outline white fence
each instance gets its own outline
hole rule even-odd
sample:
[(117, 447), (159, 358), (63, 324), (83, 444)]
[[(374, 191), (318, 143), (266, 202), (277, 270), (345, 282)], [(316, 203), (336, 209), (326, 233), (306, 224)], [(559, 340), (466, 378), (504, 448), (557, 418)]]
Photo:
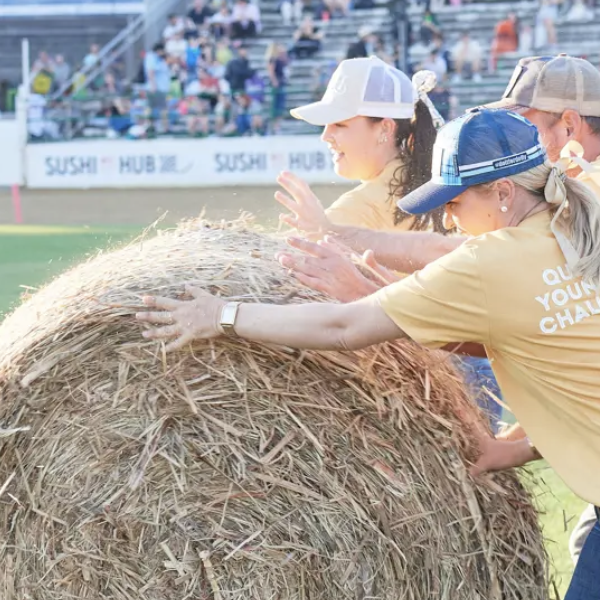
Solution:
[(84, 189), (95, 188), (193, 187), (245, 185), (274, 183), (276, 177), (283, 170), (292, 171), (310, 183), (327, 183), (341, 180), (334, 172), (331, 157), (324, 143), (316, 136), (283, 136), (279, 137), (225, 138), (133, 141), (109, 140), (32, 144), (27, 146), (25, 154), (25, 180), (28, 188)]
[(18, 185), (22, 185), (24, 176), (23, 167), (24, 150), (21, 130), (16, 119), (8, 120), (0, 119), (0, 187)]

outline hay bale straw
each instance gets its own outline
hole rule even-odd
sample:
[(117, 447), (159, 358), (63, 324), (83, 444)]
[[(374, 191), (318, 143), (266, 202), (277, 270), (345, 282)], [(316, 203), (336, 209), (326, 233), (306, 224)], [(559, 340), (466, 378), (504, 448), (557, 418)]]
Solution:
[(0, 597), (4, 600), (205, 600), (456, 600), (545, 599), (545, 559), (536, 514), (515, 474), (503, 473), (484, 483), (470, 480), (464, 462), (473, 456), (468, 425), (479, 418), (443, 354), (423, 350), (410, 343), (389, 344), (355, 353), (300, 352), (227, 338), (203, 343), (167, 356), (159, 344), (144, 340), (134, 316), (143, 294), (181, 295), (183, 282), (247, 301), (300, 302), (323, 299), (292, 281), (273, 259), (280, 242), (236, 223), (216, 226), (194, 222), (94, 258), (71, 270), (25, 301), (0, 327), (0, 524)]

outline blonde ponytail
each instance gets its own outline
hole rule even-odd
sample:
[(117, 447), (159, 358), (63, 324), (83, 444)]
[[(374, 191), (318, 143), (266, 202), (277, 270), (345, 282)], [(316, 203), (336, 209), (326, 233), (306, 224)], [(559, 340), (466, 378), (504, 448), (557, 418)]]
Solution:
[(600, 283), (600, 199), (584, 184), (574, 179), (565, 176), (566, 165), (557, 163), (557, 165), (547, 162), (525, 172), (509, 177), (516, 185), (543, 196), (545, 200), (551, 204), (552, 228), (569, 266), (575, 274), (596, 285)]

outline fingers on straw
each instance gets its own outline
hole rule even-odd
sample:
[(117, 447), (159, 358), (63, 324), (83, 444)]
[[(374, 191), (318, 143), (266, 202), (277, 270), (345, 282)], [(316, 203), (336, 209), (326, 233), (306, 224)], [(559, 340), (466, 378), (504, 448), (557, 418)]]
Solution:
[(179, 335), (180, 330), (178, 325), (168, 325), (170, 326), (149, 329), (143, 332), (143, 337), (150, 339), (159, 339), (170, 338), (174, 336)]
[(167, 312), (141, 312), (136, 314), (136, 319), (139, 321), (152, 323), (159, 324), (171, 324), (173, 321), (173, 317), (171, 313)]
[(330, 251), (318, 243), (310, 241), (304, 238), (290, 237), (287, 241), (290, 246), (315, 257), (324, 258), (330, 255)]
[(170, 310), (175, 308), (181, 303), (178, 301), (170, 298), (155, 296), (147, 296), (143, 298), (143, 303), (147, 306), (153, 308), (158, 308)]
[(165, 346), (165, 352), (172, 352), (181, 349), (189, 344), (192, 340), (191, 336), (187, 335), (182, 335), (182, 336), (170, 343)]

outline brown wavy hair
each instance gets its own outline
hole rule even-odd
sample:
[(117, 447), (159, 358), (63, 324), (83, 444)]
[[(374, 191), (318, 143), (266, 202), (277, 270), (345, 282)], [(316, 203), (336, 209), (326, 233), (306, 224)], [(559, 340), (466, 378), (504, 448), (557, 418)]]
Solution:
[[(428, 108), (423, 101), (418, 100), (415, 106), (415, 113), (413, 119), (394, 119), (395, 125), (394, 137), (396, 148), (398, 152), (397, 157), (403, 162), (395, 170), (389, 184), (389, 201), (395, 203), (396, 199), (405, 196), (431, 179), (432, 154), (437, 132)], [(443, 227), (444, 206), (422, 215), (410, 215), (395, 207), (395, 220), (396, 225), (410, 218), (414, 219), (409, 230), (420, 231), (432, 229), (436, 232), (444, 234), (449, 232)], [(368, 117), (373, 122), (379, 122), (384, 119), (378, 117)]]

